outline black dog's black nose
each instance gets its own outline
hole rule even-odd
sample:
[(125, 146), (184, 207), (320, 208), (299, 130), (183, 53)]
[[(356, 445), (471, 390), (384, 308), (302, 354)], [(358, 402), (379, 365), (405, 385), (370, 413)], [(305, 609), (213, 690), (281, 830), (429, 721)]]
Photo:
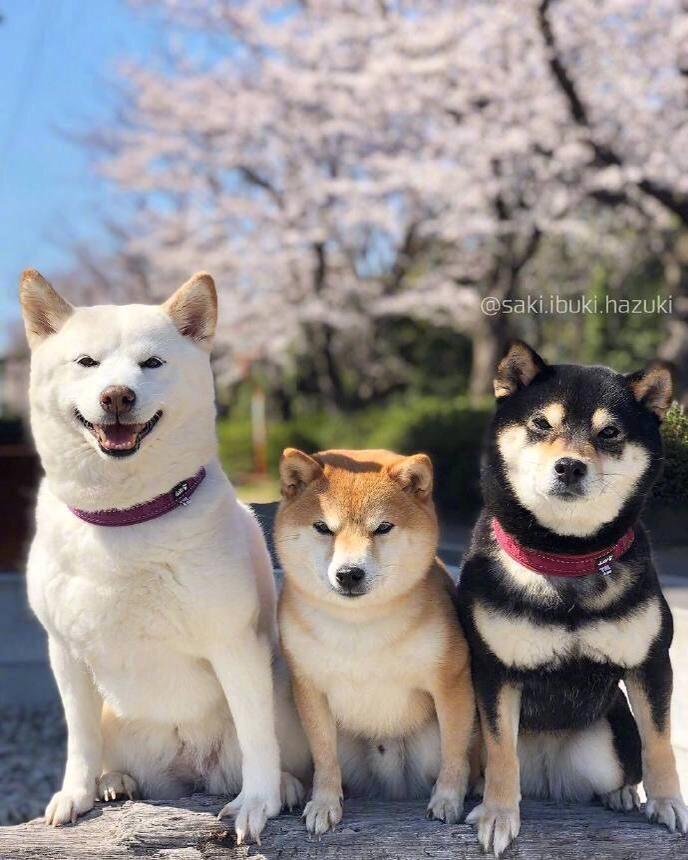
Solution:
[(336, 574), (336, 579), (342, 588), (347, 589), (352, 589), (361, 583), (365, 576), (365, 571), (359, 567), (341, 567)]
[(567, 456), (556, 461), (554, 465), (554, 470), (559, 480), (567, 486), (574, 484), (582, 480), (585, 476), (587, 472), (587, 465), (581, 461)]

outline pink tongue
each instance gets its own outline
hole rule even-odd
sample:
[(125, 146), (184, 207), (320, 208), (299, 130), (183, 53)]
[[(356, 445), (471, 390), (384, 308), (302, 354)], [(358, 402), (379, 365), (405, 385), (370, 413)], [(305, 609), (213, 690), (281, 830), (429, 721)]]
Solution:
[(139, 424), (127, 424), (113, 423), (115, 424), (97, 425), (98, 440), (104, 448), (124, 447), (132, 447), (136, 442), (137, 435), (140, 428)]

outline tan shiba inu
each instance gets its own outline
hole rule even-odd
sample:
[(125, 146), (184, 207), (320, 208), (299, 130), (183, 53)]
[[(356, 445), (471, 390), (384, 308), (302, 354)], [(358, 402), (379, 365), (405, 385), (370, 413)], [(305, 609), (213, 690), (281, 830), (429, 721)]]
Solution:
[(468, 651), (453, 605), (451, 579), (436, 557), (438, 527), (432, 499), (433, 468), (426, 454), (405, 457), (385, 451), (329, 451), (311, 456), (293, 449), (286, 449), (280, 465), (283, 498), (276, 521), (276, 547), (286, 576), (279, 611), (282, 642), (291, 671), (296, 702), (309, 740), (314, 762), (313, 795), (304, 812), (308, 831), (321, 834), (342, 820), (343, 783), (348, 793), (400, 798), (427, 796), (432, 788), (428, 815), (452, 823), (461, 817), (469, 773), (468, 756), (476, 718)]

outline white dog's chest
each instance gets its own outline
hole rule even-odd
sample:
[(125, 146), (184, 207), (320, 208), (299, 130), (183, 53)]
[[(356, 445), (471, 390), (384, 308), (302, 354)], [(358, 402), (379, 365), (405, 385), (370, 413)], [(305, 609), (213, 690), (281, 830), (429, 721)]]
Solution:
[(150, 563), (133, 569), (122, 559), (102, 558), (95, 551), (88, 565), (83, 564), (74, 573), (61, 570), (62, 561), (57, 557), (54, 569), (45, 575), (36, 611), (49, 629), (54, 631), (89, 668), (106, 701), (116, 712), (132, 718), (179, 721), (195, 718), (221, 699), (221, 689), (208, 663), (193, 653), (194, 634), (190, 629), (189, 609), (184, 604), (173, 568), (163, 563)]
[(493, 652), (505, 665), (526, 669), (547, 665), (556, 666), (572, 659), (585, 658), (602, 663), (610, 663), (623, 668), (631, 668), (643, 662), (661, 627), (661, 612), (657, 600), (650, 600), (621, 620), (614, 621), (598, 620), (582, 626), (576, 630), (569, 630), (563, 626), (536, 624), (525, 616), (507, 615), (478, 604), (474, 607), (474, 620), (480, 635)]

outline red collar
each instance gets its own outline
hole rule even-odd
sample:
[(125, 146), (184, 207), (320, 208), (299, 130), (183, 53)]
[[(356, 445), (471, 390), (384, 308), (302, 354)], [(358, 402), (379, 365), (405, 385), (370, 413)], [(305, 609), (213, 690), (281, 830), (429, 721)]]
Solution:
[(496, 518), (492, 518), (492, 530), (498, 544), (509, 556), (520, 564), (537, 573), (550, 576), (567, 577), (585, 576), (594, 573), (600, 573), (605, 576), (612, 572), (612, 562), (624, 555), (633, 543), (635, 535), (632, 527), (612, 546), (593, 552), (579, 555), (546, 553), (524, 547), (512, 536), (506, 533)]

